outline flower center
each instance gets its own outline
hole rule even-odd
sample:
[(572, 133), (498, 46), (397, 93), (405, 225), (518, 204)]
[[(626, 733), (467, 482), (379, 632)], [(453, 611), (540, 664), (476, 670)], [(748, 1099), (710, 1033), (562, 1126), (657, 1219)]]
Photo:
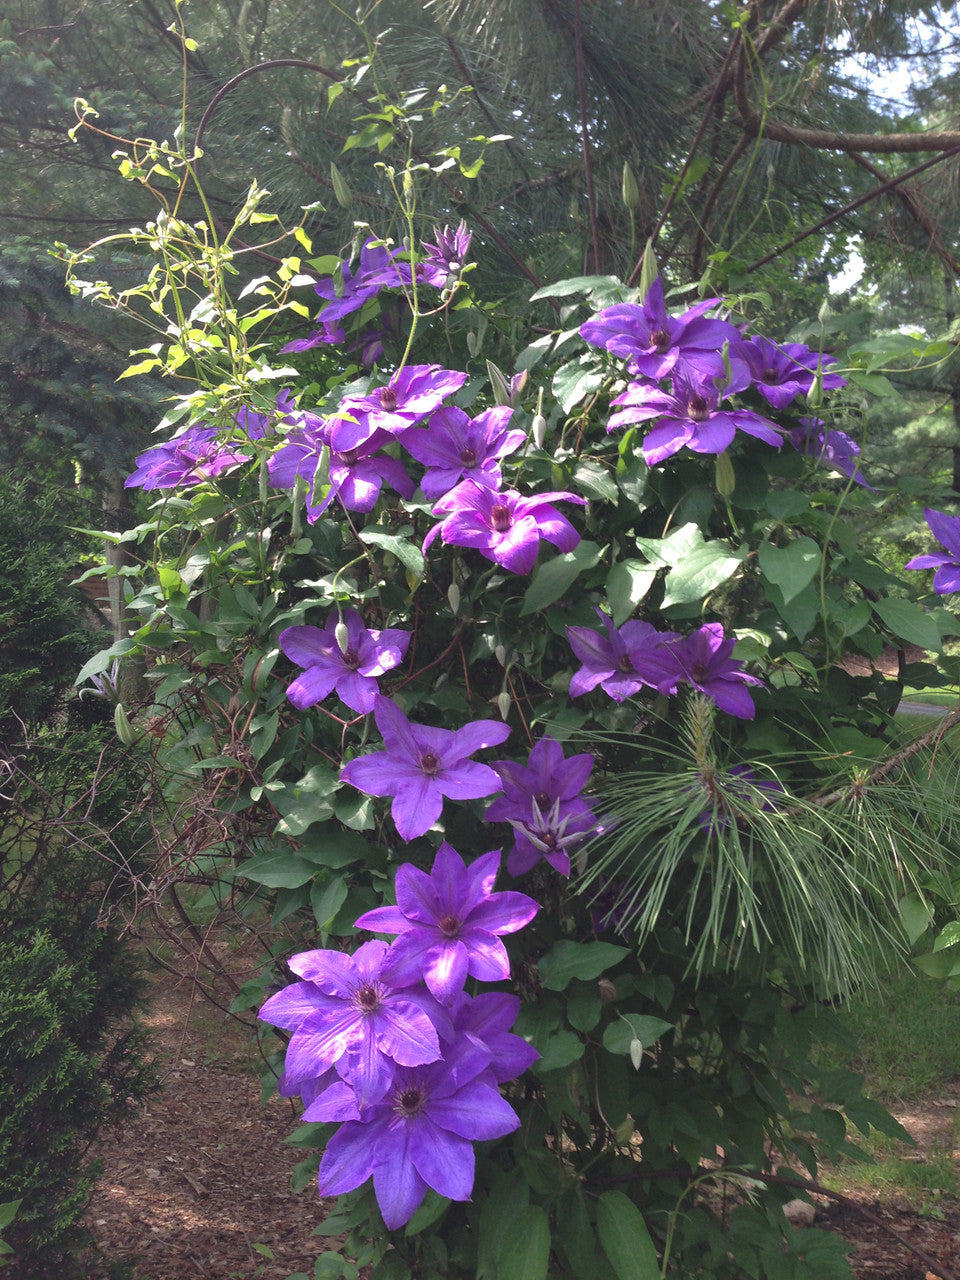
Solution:
[(433, 752), (425, 752), (420, 759), (420, 768), (429, 776), (434, 776), (438, 770), (440, 762), (438, 755)]
[(347, 666), (355, 669), (359, 664), (359, 656), (358, 651), (352, 648), (348, 648), (342, 655), (343, 663)]
[(771, 367), (768, 367), (763, 370), (759, 381), (763, 383), (774, 383), (777, 378), (777, 371)]
[(687, 403), (687, 411), (690, 419), (696, 422), (701, 422), (706, 420), (709, 416), (709, 406), (707, 401), (703, 396), (694, 394), (690, 396)]
[(650, 336), (651, 343), (657, 354), (663, 354), (670, 349), (670, 336), (667, 330), (660, 328), (653, 331)]
[(624, 654), (619, 660), (617, 666), (617, 670), (623, 673), (631, 673), (634, 671), (634, 667), (628, 654)]
[(544, 791), (540, 791), (533, 796), (542, 813), (550, 804), (550, 796)]
[(495, 532), (502, 533), (508, 531), (512, 524), (512, 518), (510, 510), (508, 506), (502, 503), (496, 503), (491, 510), (491, 523)]
[(550, 850), (556, 850), (558, 846), (557, 836), (552, 832), (546, 832), (541, 834), (540, 839)]
[(380, 1004), (380, 998), (379, 993), (376, 988), (370, 985), (365, 985), (357, 991), (357, 1000), (362, 1010), (366, 1013), (376, 1010)]
[(466, 448), (460, 452), (460, 457), (465, 466), (471, 466), (475, 465), (477, 458), (476, 452), (472, 449)]
[(340, 459), (343, 464), (349, 466), (354, 464), (358, 461), (359, 451), (358, 449), (352, 449), (340, 454)]
[(459, 918), (453, 915), (445, 915), (439, 919), (439, 927), (444, 936), (451, 938), (455, 937), (458, 933), (460, 929), (460, 922)]
[(422, 1109), (425, 1099), (422, 1089), (415, 1087), (403, 1090), (396, 1098), (397, 1108), (402, 1116), (412, 1116), (418, 1114)]
[(709, 675), (709, 669), (708, 665), (702, 662), (696, 662), (691, 669), (691, 674), (694, 681), (701, 684), (705, 678)]
[(397, 406), (397, 394), (394, 388), (387, 386), (379, 390), (379, 397), (381, 406), (384, 410), (391, 411), (395, 410)]

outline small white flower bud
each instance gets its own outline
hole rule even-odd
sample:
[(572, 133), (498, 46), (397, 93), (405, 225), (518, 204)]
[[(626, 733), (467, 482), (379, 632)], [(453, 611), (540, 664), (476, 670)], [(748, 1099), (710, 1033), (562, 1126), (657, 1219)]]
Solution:
[(349, 633), (347, 625), (341, 618), (335, 626), (335, 639), (341, 654), (345, 654), (349, 646)]
[(538, 449), (543, 449), (545, 439), (547, 424), (546, 418), (539, 412), (533, 418), (531, 426), (531, 432), (534, 443)]
[(456, 583), (451, 583), (447, 592), (447, 598), (450, 608), (454, 615), (458, 615), (461, 596), (460, 590)]
[(508, 719), (511, 703), (511, 695), (504, 689), (497, 697), (496, 701), (501, 718), (505, 721)]
[(630, 1042), (629, 1051), (631, 1061), (635, 1070), (639, 1071), (642, 1063), (643, 1053), (643, 1045), (639, 1038), (634, 1037)]

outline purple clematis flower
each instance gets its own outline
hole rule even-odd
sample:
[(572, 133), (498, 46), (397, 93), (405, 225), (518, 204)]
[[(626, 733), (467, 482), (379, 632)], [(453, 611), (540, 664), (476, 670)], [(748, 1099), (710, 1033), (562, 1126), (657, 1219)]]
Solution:
[(702, 301), (675, 318), (667, 314), (662, 282), (659, 276), (651, 285), (642, 304), (630, 303), (618, 304), (602, 311), (581, 326), (580, 333), (586, 342), (629, 360), (630, 374), (658, 380), (675, 371), (703, 377), (722, 375), (725, 367), (721, 353), (724, 343), (737, 341), (740, 335), (734, 326), (726, 321), (705, 318), (705, 313), (720, 303), (720, 299), (714, 298)]
[(719, 391), (714, 377), (683, 374), (674, 376), (672, 393), (651, 385), (633, 384), (611, 403), (623, 407), (609, 419), (607, 430), (653, 419), (660, 419), (643, 440), (642, 452), (648, 466), (656, 465), (685, 447), (700, 453), (719, 454), (729, 448), (738, 429), (778, 448), (782, 442), (782, 435), (770, 421), (749, 410), (721, 407), (722, 399), (749, 386), (749, 373), (743, 361), (732, 360), (730, 382)]
[(451, 1007), (451, 1018), (456, 1032), (467, 1035), (491, 1054), (489, 1072), (498, 1084), (514, 1079), (519, 1076), (540, 1057), (538, 1051), (520, 1036), (511, 1033), (510, 1028), (514, 1025), (521, 1006), (520, 997), (500, 992), (487, 992), (472, 998), (462, 992)]
[(345, 341), (345, 334), (338, 320), (325, 320), (304, 339), (294, 339), (280, 348), (279, 354), (300, 353), (314, 348), (321, 345), (337, 345)]
[(445, 544), (475, 548), (486, 558), (516, 573), (529, 573), (535, 565), (541, 539), (546, 539), (564, 553), (572, 551), (579, 543), (580, 537), (573, 526), (552, 504), (556, 499), (586, 505), (585, 499), (569, 492), (550, 492), (524, 497), (515, 491), (494, 492), (467, 479), (446, 495), (432, 510), (435, 515), (443, 514), (445, 518), (428, 532), (423, 543), (424, 553), (439, 534)]
[(543, 858), (562, 875), (570, 876), (569, 850), (597, 825), (592, 807), (580, 794), (587, 783), (593, 764), (593, 756), (587, 753), (565, 758), (560, 744), (546, 736), (534, 746), (528, 758), (528, 767), (509, 761), (496, 761), (493, 766), (501, 777), (504, 795), (495, 799), (484, 815), (484, 821), (508, 821), (514, 828), (514, 844), (508, 856), (508, 869), (514, 877), (530, 870)]
[(947, 554), (931, 554), (914, 557), (904, 566), (908, 569), (936, 569), (933, 586), (936, 594), (945, 595), (960, 591), (960, 517), (925, 508), (924, 515), (931, 532), (946, 549)]
[(483, 798), (501, 789), (499, 775), (490, 767), (468, 759), (479, 749), (502, 743), (509, 735), (509, 727), (500, 721), (480, 720), (454, 731), (413, 724), (393, 702), (381, 695), (375, 698), (374, 715), (387, 749), (354, 759), (344, 766), (339, 777), (367, 794), (393, 797), (392, 814), (399, 836), (408, 841), (425, 833), (441, 816), (444, 796), (457, 800)]
[(334, 1065), (353, 1088), (355, 1103), (362, 1107), (383, 1097), (390, 1085), (396, 1065), (413, 1067), (439, 1060), (441, 1052), (434, 1016), (446, 1028), (446, 1017), (423, 991), (398, 989), (408, 985), (387, 979), (384, 964), (390, 948), (380, 940), (361, 945), (353, 956), (333, 950), (316, 950), (292, 956), (287, 965), (304, 980), (293, 984), (268, 999), (258, 1013), (261, 1020), (293, 1032), (287, 1048), (284, 1074), (278, 1088), (283, 1097), (301, 1093), (305, 1082), (326, 1081), (326, 1074)]
[(293, 488), (298, 474), (312, 487), (324, 446), (329, 449), (328, 489), (324, 495), (309, 494), (307, 502), (307, 521), (313, 524), (335, 499), (347, 510), (366, 512), (372, 510), (378, 501), (383, 483), (387, 483), (405, 498), (412, 497), (415, 485), (399, 460), (377, 452), (390, 438), (386, 432), (375, 431), (364, 444), (355, 449), (341, 452), (330, 446), (331, 426), (316, 415), (305, 413), (301, 415), (302, 425), (287, 436), (284, 445), (273, 454), (268, 465), (270, 484), (280, 488)]
[(763, 685), (762, 680), (745, 672), (740, 664), (730, 656), (736, 644), (736, 637), (725, 638), (722, 625), (718, 623), (709, 623), (679, 642), (671, 646), (669, 652), (670, 660), (675, 662), (675, 680), (688, 683), (713, 701), (722, 710), (740, 719), (753, 719), (755, 714), (754, 704), (744, 685)]
[(448, 226), (435, 232), (435, 244), (423, 246), (423, 258), (417, 267), (418, 276), (424, 282), (441, 290), (448, 288), (457, 282), (464, 266), (473, 233), (468, 231), (465, 222), (461, 220), (456, 230), (452, 231)]
[(299, 711), (317, 704), (335, 690), (344, 703), (360, 714), (372, 712), (378, 691), (377, 678), (399, 665), (405, 655), (411, 633), (395, 629), (368, 631), (356, 609), (346, 608), (341, 618), (347, 630), (347, 645), (342, 651), (336, 637), (336, 630), (339, 619), (336, 612), (331, 613), (324, 629), (304, 625), (287, 628), (279, 636), (280, 647), (286, 656), (306, 670), (287, 688), (287, 696)]
[(800, 418), (801, 425), (790, 432), (791, 443), (801, 453), (826, 467), (839, 472), (859, 485), (876, 492), (875, 488), (867, 483), (859, 468), (860, 446), (844, 432), (826, 430), (823, 421), (818, 418)]
[(502, 480), (500, 459), (519, 448), (526, 438), (522, 430), (505, 430), (513, 411), (507, 406), (490, 408), (473, 419), (457, 407), (446, 406), (433, 413), (427, 428), (412, 428), (401, 435), (400, 442), (411, 455), (428, 468), (420, 486), (427, 499), (438, 498), (449, 492), (464, 476), (483, 488), (498, 490)]
[(136, 459), (136, 469), (125, 481), (124, 488), (141, 487), (148, 490), (172, 488), (198, 484), (233, 470), (250, 459), (251, 455), (235, 445), (225, 442), (217, 427), (203, 427), (198, 425), (188, 428), (180, 435), (139, 455)]
[(365, 396), (346, 396), (332, 422), (331, 444), (341, 452), (358, 448), (378, 430), (397, 435), (427, 417), (439, 408), (444, 398), (459, 389), (466, 380), (466, 373), (447, 370), (438, 365), (406, 366), (394, 373), (385, 387), (378, 388)]
[[(799, 396), (808, 394), (814, 384), (818, 363), (823, 369), (836, 362), (832, 357), (813, 350), (804, 343), (777, 344), (764, 336), (754, 335), (737, 343), (730, 353), (747, 364), (755, 386), (767, 403), (779, 410), (785, 408)], [(847, 385), (845, 379), (836, 374), (822, 372), (822, 385), (825, 390), (835, 390)]]
[(358, 310), (385, 287), (398, 287), (411, 283), (412, 275), (408, 264), (397, 262), (396, 259), (401, 250), (391, 250), (384, 245), (376, 245), (369, 239), (362, 247), (356, 273), (351, 272), (349, 263), (343, 262), (340, 285), (333, 279), (318, 282), (314, 287), (317, 294), (328, 301), (317, 316), (322, 327), (330, 331), (333, 323)]
[(607, 637), (587, 627), (567, 627), (567, 634), (573, 653), (584, 665), (571, 679), (569, 693), (571, 697), (580, 696), (599, 685), (615, 702), (620, 702), (646, 686), (668, 695), (675, 693), (678, 676), (672, 649), (679, 637), (675, 633), (658, 631), (648, 623), (637, 620), (625, 622), (620, 629), (614, 628), (611, 618), (598, 608), (597, 614), (607, 632)]
[[(319, 1188), (321, 1196), (344, 1194), (362, 1185), (372, 1174), (374, 1191), (386, 1226), (391, 1230), (401, 1227), (412, 1217), (430, 1187), (449, 1199), (464, 1201), (471, 1197), (476, 1163), (472, 1143), (505, 1136), (519, 1127), (519, 1118), (498, 1091), (487, 1070), (490, 1054), (465, 1035), (447, 1050), (443, 1061), (421, 1067), (397, 1070), (387, 1097), (367, 1112), (362, 1121), (347, 1120), (328, 1142), (319, 1169)], [(319, 1103), (310, 1112), (315, 1119), (340, 1119), (343, 1112), (335, 1108), (323, 1115)]]
[(529, 896), (515, 891), (492, 892), (502, 855), (496, 850), (474, 860), (469, 866), (446, 841), (438, 849), (430, 876), (411, 864), (403, 864), (396, 873), (397, 905), (377, 908), (365, 913), (355, 922), (356, 927), (378, 932), (400, 934), (391, 948), (387, 972), (396, 985), (405, 986), (422, 978), (429, 990), (443, 1005), (449, 1005), (463, 989), (467, 976), (489, 982), (503, 981), (510, 976), (509, 958), (500, 937), (526, 926), (540, 908)]

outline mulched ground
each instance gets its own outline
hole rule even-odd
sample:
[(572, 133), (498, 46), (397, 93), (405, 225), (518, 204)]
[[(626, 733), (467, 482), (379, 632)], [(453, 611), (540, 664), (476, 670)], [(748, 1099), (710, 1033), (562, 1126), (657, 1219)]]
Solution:
[[(105, 1165), (87, 1219), (107, 1258), (126, 1261), (135, 1280), (240, 1280), (283, 1280), (294, 1271), (312, 1273), (314, 1258), (333, 1244), (310, 1233), (324, 1213), (313, 1188), (294, 1195), (289, 1188), (290, 1171), (303, 1154), (283, 1143), (298, 1121), (291, 1105), (276, 1098), (261, 1106), (259, 1077), (250, 1064), (249, 1042), (244, 1033), (224, 1027), (221, 1015), (191, 1000), (188, 983), (163, 973), (154, 980), (148, 1024), (167, 1073), (163, 1090), (120, 1135), (109, 1136), (97, 1147)], [(850, 1191), (850, 1206), (821, 1201), (816, 1224), (835, 1230), (856, 1247), (851, 1256), (857, 1280), (960, 1280), (960, 1198), (937, 1201), (943, 1220), (920, 1215), (907, 1202), (879, 1202), (872, 1192)], [(917, 1157), (922, 1162), (924, 1149), (942, 1154), (955, 1139), (951, 1108), (938, 1099), (897, 1115), (919, 1142)], [(108, 1280), (106, 1269), (90, 1275), (90, 1280)], [(266, 1245), (274, 1255), (272, 1261), (254, 1246)]]

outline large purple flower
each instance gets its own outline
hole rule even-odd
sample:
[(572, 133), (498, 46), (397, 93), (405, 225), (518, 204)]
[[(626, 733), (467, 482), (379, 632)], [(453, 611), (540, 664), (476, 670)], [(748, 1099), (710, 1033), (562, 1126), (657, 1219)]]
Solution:
[(571, 697), (580, 696), (599, 685), (615, 701), (620, 702), (647, 686), (666, 694), (675, 694), (678, 675), (675, 661), (670, 657), (673, 644), (678, 640), (676, 633), (658, 631), (648, 623), (637, 620), (627, 622), (617, 630), (608, 615), (598, 608), (597, 614), (606, 630), (607, 636), (586, 627), (567, 627), (567, 635), (573, 652), (583, 665), (571, 679), (569, 693)]
[(704, 376), (722, 375), (724, 367), (721, 351), (725, 342), (738, 340), (739, 335), (734, 326), (726, 321), (705, 318), (705, 313), (720, 302), (716, 297), (701, 301), (679, 316), (671, 317), (666, 310), (662, 282), (659, 277), (651, 285), (642, 304), (624, 303), (607, 308), (581, 326), (580, 333), (586, 342), (629, 360), (630, 374), (659, 380), (676, 370)]
[(274, 453), (268, 464), (270, 483), (278, 488), (293, 488), (297, 476), (302, 477), (312, 489), (324, 446), (329, 449), (328, 489), (324, 495), (310, 493), (307, 502), (307, 522), (314, 523), (336, 498), (345, 510), (365, 512), (372, 510), (378, 501), (383, 483), (387, 483), (404, 497), (411, 498), (415, 485), (398, 459), (377, 452), (390, 438), (386, 432), (376, 431), (358, 448), (341, 452), (330, 445), (331, 426), (316, 415), (305, 413), (300, 416), (303, 424), (288, 435), (283, 446)]
[(541, 539), (546, 539), (564, 553), (572, 551), (581, 540), (573, 525), (551, 504), (557, 499), (586, 505), (586, 500), (572, 493), (550, 492), (524, 497), (515, 491), (494, 492), (467, 479), (447, 494), (432, 510), (435, 515), (442, 514), (446, 517), (429, 531), (423, 542), (424, 552), (440, 533), (444, 544), (476, 548), (486, 558), (516, 573), (529, 573), (535, 565)]
[(507, 406), (497, 406), (480, 413), (474, 420), (457, 407), (447, 406), (439, 409), (432, 415), (427, 428), (412, 428), (401, 435), (400, 440), (404, 448), (428, 469), (421, 482), (421, 489), (428, 499), (438, 498), (447, 493), (464, 477), (473, 480), (478, 486), (493, 490), (499, 489), (502, 479), (500, 460), (521, 446), (525, 439), (524, 431), (505, 429), (513, 411)]
[(418, 277), (424, 282), (441, 290), (448, 288), (458, 281), (466, 260), (472, 236), (462, 219), (456, 230), (452, 232), (449, 226), (435, 232), (435, 245), (423, 245), (423, 258), (417, 268)]
[(794, 447), (800, 452), (825, 467), (839, 472), (859, 485), (876, 492), (875, 488), (867, 483), (859, 468), (860, 446), (846, 433), (836, 430), (826, 430), (823, 421), (818, 418), (800, 418), (802, 425), (792, 430), (789, 437)]
[(431, 1014), (445, 1027), (446, 1019), (433, 1000), (421, 991), (399, 989), (409, 985), (386, 977), (384, 963), (390, 949), (383, 941), (371, 941), (360, 946), (353, 956), (333, 950), (316, 950), (292, 956), (287, 965), (304, 980), (293, 984), (268, 999), (259, 1011), (259, 1019), (293, 1032), (287, 1048), (284, 1074), (278, 1088), (283, 1097), (301, 1093), (305, 1082), (319, 1081), (334, 1065), (351, 1086), (360, 1107), (381, 1099), (390, 1085), (396, 1065), (412, 1067), (438, 1060), (441, 1055), (437, 1029)]
[(750, 410), (722, 407), (722, 400), (749, 385), (749, 373), (743, 361), (732, 360), (730, 381), (719, 391), (714, 376), (674, 375), (672, 393), (651, 385), (633, 384), (611, 403), (623, 407), (609, 419), (607, 430), (653, 419), (660, 419), (643, 440), (642, 452), (648, 466), (656, 465), (685, 447), (700, 453), (720, 454), (729, 448), (738, 429), (778, 448), (782, 442), (782, 435), (771, 422)]
[[(786, 343), (779, 345), (759, 334), (737, 343), (731, 353), (748, 364), (754, 384), (761, 395), (770, 405), (779, 410), (785, 408), (800, 395), (809, 393), (815, 381), (818, 363), (822, 370), (835, 362), (833, 357), (820, 353), (801, 343)], [(821, 372), (822, 387), (827, 390), (838, 389), (846, 385), (846, 380), (837, 374)]]
[(945, 595), (960, 591), (960, 516), (953, 516), (931, 509), (925, 509), (924, 515), (930, 529), (939, 542), (946, 548), (947, 554), (931, 554), (914, 557), (904, 566), (908, 569), (936, 569), (933, 586), (936, 594)]
[[(362, 1121), (347, 1120), (328, 1142), (319, 1169), (320, 1195), (339, 1195), (358, 1188), (372, 1175), (374, 1190), (386, 1227), (396, 1230), (411, 1218), (430, 1187), (449, 1199), (464, 1201), (472, 1194), (475, 1164), (472, 1142), (502, 1137), (519, 1127), (519, 1117), (500, 1095), (487, 1070), (491, 1055), (468, 1036), (461, 1036), (445, 1053), (444, 1061), (417, 1068), (397, 1070), (387, 1098), (369, 1109)], [(313, 1119), (341, 1119), (343, 1111), (335, 1106), (325, 1113), (320, 1099), (305, 1113)]]
[(233, 444), (225, 442), (220, 431), (214, 427), (198, 426), (189, 427), (179, 436), (145, 452), (136, 458), (136, 469), (125, 481), (125, 488), (165, 489), (198, 484), (232, 470), (250, 459), (251, 455)]
[(383, 245), (376, 245), (369, 239), (362, 247), (356, 273), (351, 272), (348, 262), (342, 264), (340, 282), (333, 279), (321, 281), (314, 286), (317, 294), (328, 302), (317, 315), (321, 325), (329, 332), (333, 323), (358, 310), (384, 287), (398, 287), (411, 282), (412, 274), (408, 264), (397, 262), (396, 257), (402, 250), (391, 250)]
[(591, 806), (580, 794), (587, 782), (593, 765), (593, 756), (587, 753), (565, 758), (560, 744), (550, 737), (539, 740), (529, 754), (527, 767), (511, 761), (496, 761), (493, 766), (501, 777), (504, 795), (495, 799), (485, 813), (485, 821), (508, 821), (514, 829), (514, 844), (508, 856), (508, 869), (514, 877), (530, 870), (543, 858), (562, 875), (570, 876), (570, 861), (568, 851), (597, 825)]
[(413, 724), (393, 702), (382, 696), (376, 697), (374, 715), (387, 749), (377, 752), (349, 761), (342, 769), (340, 777), (366, 794), (394, 797), (391, 811), (399, 836), (408, 841), (425, 833), (440, 817), (445, 796), (455, 800), (477, 799), (500, 790), (500, 776), (490, 767), (468, 759), (479, 749), (502, 743), (510, 733), (508, 726), (498, 721), (480, 720), (454, 731)]
[(740, 663), (731, 657), (736, 641), (735, 637), (725, 637), (722, 624), (710, 623), (703, 626), (680, 642), (670, 647), (670, 659), (676, 663), (675, 678), (678, 682), (688, 683), (713, 701), (722, 710), (740, 719), (754, 719), (755, 707), (745, 685), (763, 685), (762, 680), (745, 672)]
[(346, 644), (342, 650), (335, 635), (339, 619), (337, 612), (331, 613), (324, 629), (304, 625), (287, 628), (279, 636), (280, 647), (286, 656), (306, 670), (288, 686), (287, 696), (299, 711), (317, 704), (335, 690), (344, 703), (360, 714), (371, 713), (378, 690), (377, 678), (398, 665), (405, 656), (411, 633), (395, 629), (380, 631), (367, 629), (356, 609), (348, 608), (343, 611), (342, 620), (346, 628)]
[(377, 932), (400, 934), (390, 951), (389, 974), (397, 985), (408, 985), (422, 977), (432, 995), (447, 1005), (462, 991), (468, 974), (481, 981), (497, 982), (510, 976), (509, 958), (499, 936), (519, 930), (531, 920), (540, 907), (531, 897), (515, 891), (493, 892), (493, 887), (500, 864), (500, 851), (486, 853), (467, 866), (457, 852), (444, 841), (437, 852), (430, 876), (411, 864), (402, 864), (396, 875), (397, 906), (376, 908), (359, 917), (355, 926)]
[(439, 408), (444, 398), (460, 388), (466, 380), (466, 373), (447, 370), (438, 365), (405, 366), (393, 374), (386, 386), (375, 389), (366, 396), (347, 396), (340, 404), (337, 415), (331, 422), (332, 430), (331, 442), (338, 451), (354, 450), (363, 444), (378, 430), (395, 435), (418, 423)]
[(450, 1011), (455, 1032), (465, 1034), (492, 1054), (489, 1071), (497, 1083), (504, 1083), (521, 1075), (541, 1055), (525, 1039), (511, 1032), (521, 1006), (520, 997), (500, 992), (485, 992), (473, 998), (464, 993), (455, 999)]

